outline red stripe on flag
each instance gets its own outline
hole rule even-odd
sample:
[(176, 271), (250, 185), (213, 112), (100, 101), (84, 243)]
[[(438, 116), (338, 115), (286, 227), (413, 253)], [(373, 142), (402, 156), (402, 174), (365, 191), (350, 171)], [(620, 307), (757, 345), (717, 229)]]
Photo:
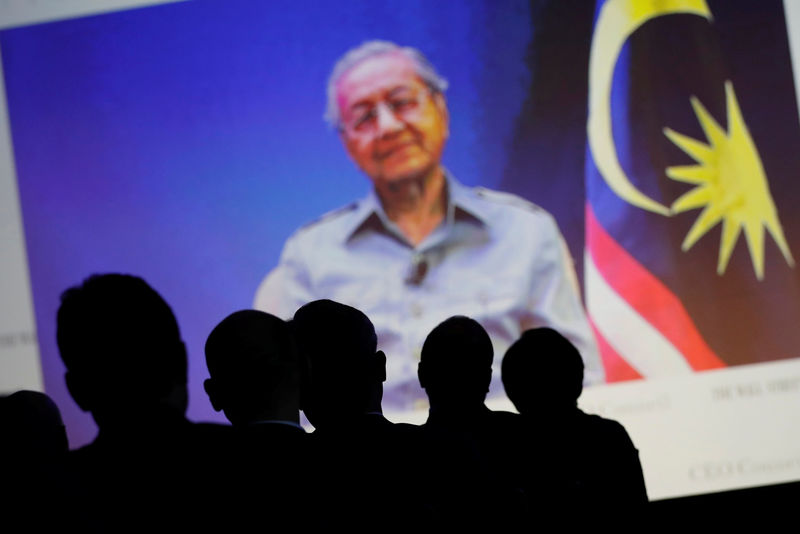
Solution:
[(598, 270), (610, 286), (641, 316), (662, 334), (678, 351), (682, 353), (691, 367), (697, 371), (725, 367), (725, 365), (703, 339), (680, 300), (657, 278), (646, 269), (607, 233), (597, 220), (589, 203), (586, 203), (586, 237), (589, 251)]
[(595, 336), (603, 365), (605, 370), (606, 382), (611, 383), (639, 379), (643, 378), (635, 369), (628, 364), (606, 340), (596, 327), (590, 317), (589, 322)]

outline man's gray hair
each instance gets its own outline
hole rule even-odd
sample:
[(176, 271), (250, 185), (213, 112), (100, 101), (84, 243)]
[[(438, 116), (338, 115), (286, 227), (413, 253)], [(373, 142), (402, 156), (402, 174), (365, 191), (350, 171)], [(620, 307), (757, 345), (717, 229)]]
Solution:
[(418, 75), (433, 92), (444, 93), (448, 86), (447, 80), (438, 73), (435, 68), (418, 49), (411, 47), (402, 47), (392, 42), (379, 40), (372, 40), (364, 43), (346, 52), (336, 63), (328, 80), (327, 89), (327, 107), (324, 117), (330, 126), (337, 129), (341, 129), (341, 120), (336, 91), (336, 84), (343, 74), (352, 67), (370, 57), (396, 52), (402, 53), (410, 59), (414, 65)]

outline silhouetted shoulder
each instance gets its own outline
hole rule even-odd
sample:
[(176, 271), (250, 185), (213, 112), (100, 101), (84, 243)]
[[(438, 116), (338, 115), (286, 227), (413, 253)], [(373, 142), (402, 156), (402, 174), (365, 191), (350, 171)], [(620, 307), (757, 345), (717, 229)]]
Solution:
[(501, 411), (487, 410), (486, 417), (486, 423), (491, 432), (497, 433), (497, 439), (503, 440), (518, 436), (526, 427), (523, 416), (516, 413)]
[(188, 430), (189, 432), (188, 437), (195, 447), (202, 447), (206, 449), (215, 450), (228, 446), (234, 435), (232, 425), (213, 423), (201, 422), (199, 423), (193, 423)]
[(616, 421), (592, 414), (588, 414), (581, 412), (581, 423), (587, 431), (598, 436), (598, 438), (610, 443), (615, 446), (624, 447), (635, 450), (635, 447), (623, 425)]
[(491, 412), (495, 418), (501, 421), (512, 421), (516, 422), (520, 420), (520, 415), (516, 413), (505, 411), (496, 410), (492, 410)]
[[(638, 451), (624, 427), (619, 422), (594, 415), (590, 415), (580, 412), (581, 426), (583, 430), (581, 438), (593, 442), (595, 460), (585, 468), (587, 474), (591, 472), (590, 478), (598, 477), (590, 483), (595, 485), (596, 493), (594, 500), (598, 507), (602, 509), (602, 503), (609, 503), (612, 495), (615, 503), (634, 506), (643, 505), (648, 502), (647, 492)], [(589, 478), (583, 481), (589, 483)]]

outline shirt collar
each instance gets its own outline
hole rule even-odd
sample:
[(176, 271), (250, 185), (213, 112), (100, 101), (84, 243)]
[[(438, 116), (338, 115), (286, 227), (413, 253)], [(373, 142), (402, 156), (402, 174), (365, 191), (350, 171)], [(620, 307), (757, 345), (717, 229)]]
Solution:
[(483, 226), (488, 226), (491, 219), (491, 217), (487, 210), (487, 204), (474, 189), (465, 186), (446, 173), (448, 188), (448, 210), (454, 209), (453, 216), (457, 216), (463, 213), (475, 219)]
[[(489, 216), (485, 208), (485, 203), (480, 202), (480, 198), (473, 189), (465, 186), (456, 180), (449, 172), (445, 170), (446, 189), (448, 197), (447, 214), (445, 224), (451, 225), (458, 217), (465, 215), (475, 220), (482, 226), (488, 226)], [(345, 243), (361, 231), (373, 225), (378, 225), (387, 230), (391, 229), (392, 224), (384, 210), (377, 194), (373, 188), (357, 205), (350, 223), (347, 227), (344, 236)]]

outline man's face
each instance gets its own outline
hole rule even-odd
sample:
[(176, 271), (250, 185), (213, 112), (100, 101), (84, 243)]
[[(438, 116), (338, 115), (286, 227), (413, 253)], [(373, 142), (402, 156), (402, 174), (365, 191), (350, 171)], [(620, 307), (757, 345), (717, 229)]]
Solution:
[(412, 61), (401, 53), (394, 52), (368, 58), (346, 71), (336, 84), (337, 99), (342, 121), (342, 139), (351, 158), (371, 179), (378, 191), (400, 181), (421, 177), (433, 171), (439, 166), (448, 131), (448, 114), (443, 96), (439, 93), (433, 93), (417, 74)]

